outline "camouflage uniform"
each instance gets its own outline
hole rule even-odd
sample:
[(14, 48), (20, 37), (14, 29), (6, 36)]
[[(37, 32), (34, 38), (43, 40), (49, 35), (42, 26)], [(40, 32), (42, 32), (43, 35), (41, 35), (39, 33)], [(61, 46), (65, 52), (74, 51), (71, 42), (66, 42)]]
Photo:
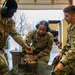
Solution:
[[(75, 23), (74, 25), (70, 25), (67, 31), (68, 35), (67, 33), (67, 43), (64, 47), (61, 52), (63, 55), (60, 61), (59, 62), (63, 64), (64, 66), (63, 70), (60, 72), (55, 72), (55, 74), (53, 75), (75, 75)], [(55, 66), (56, 61), (54, 59), (53, 63)], [(57, 62), (58, 62), (59, 61), (57, 61)]]
[[(26, 43), (30, 46), (31, 45), (33, 49), (33, 52), (30, 56), (30, 57), (34, 55), (38, 55), (39, 57), (38, 59), (38, 63), (47, 64), (49, 60), (50, 54), (50, 50), (51, 52), (53, 41), (53, 37), (51, 33), (50, 32), (46, 32), (46, 35), (42, 37), (43, 36), (39, 36), (37, 33), (37, 30), (32, 30), (34, 31), (29, 32), (25, 39)], [(26, 54), (25, 57), (27, 57)]]
[(11, 38), (12, 36), (14, 40), (23, 47), (26, 47), (26, 45), (22, 39), (22, 36), (21, 38), (20, 33), (19, 35), (15, 29), (15, 22), (10, 18), (2, 18), (0, 14), (0, 74), (3, 75), (9, 70), (8, 67), (8, 66), (5, 56), (4, 57), (5, 51), (4, 53), (3, 49), (6, 43), (7, 38), (10, 34)]

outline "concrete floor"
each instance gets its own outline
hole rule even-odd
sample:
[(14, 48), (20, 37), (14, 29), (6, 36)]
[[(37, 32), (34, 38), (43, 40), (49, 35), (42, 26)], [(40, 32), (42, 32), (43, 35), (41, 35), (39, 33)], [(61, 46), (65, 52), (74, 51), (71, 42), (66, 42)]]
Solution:
[[(52, 65), (51, 64), (55, 56), (58, 55), (61, 50), (57, 48), (59, 47), (57, 45), (56, 46), (54, 42), (52, 49), (50, 53), (50, 59), (48, 65)], [(10, 71), (13, 67), (12, 62), (12, 56), (10, 52), (8, 50), (7, 54), (8, 52), (8, 57), (9, 67)]]

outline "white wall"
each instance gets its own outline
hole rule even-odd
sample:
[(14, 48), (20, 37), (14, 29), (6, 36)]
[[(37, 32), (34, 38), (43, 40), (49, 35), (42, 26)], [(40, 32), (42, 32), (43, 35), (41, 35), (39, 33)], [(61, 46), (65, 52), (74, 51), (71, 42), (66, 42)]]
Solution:
[(15, 50), (17, 48), (19, 51), (19, 44), (15, 42), (13, 38), (11, 36), (10, 39), (10, 50)]

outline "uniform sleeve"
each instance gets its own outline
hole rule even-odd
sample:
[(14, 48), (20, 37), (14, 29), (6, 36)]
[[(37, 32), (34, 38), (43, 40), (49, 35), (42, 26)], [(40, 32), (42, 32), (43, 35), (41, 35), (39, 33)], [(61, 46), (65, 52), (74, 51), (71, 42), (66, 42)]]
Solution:
[(68, 64), (68, 60), (69, 61), (73, 60), (71, 61), (75, 60), (75, 40), (72, 44), (72, 45), (68, 52), (67, 52), (65, 56), (64, 55), (60, 61), (61, 62), (65, 65)]
[(30, 46), (32, 43), (33, 36), (34, 34), (34, 30), (30, 31), (26, 36), (25, 41), (28, 46)]
[(50, 52), (52, 48), (53, 42), (53, 35), (51, 33), (50, 36), (48, 37), (50, 37), (46, 46), (44, 50), (39, 53), (38, 56), (41, 57), (46, 55), (50, 55)]
[(61, 51), (60, 53), (64, 54), (66, 50), (66, 46), (67, 48), (66, 44)]
[(62, 54), (66, 54), (64, 53), (69, 50), (71, 48), (70, 44), (67, 43), (63, 48), (61, 51)]
[(70, 40), (71, 42), (71, 49), (70, 47), (67, 53), (66, 51), (66, 53), (62, 58), (60, 61), (61, 64), (61, 61), (64, 65), (68, 64), (69, 61), (74, 61), (75, 59), (75, 35), (71, 36), (74, 37)]
[(15, 22), (13, 21), (12, 23), (12, 27), (10, 32), (10, 36), (20, 45), (24, 48), (28, 45), (24, 42), (24, 41), (21, 35), (19, 34), (15, 28)]

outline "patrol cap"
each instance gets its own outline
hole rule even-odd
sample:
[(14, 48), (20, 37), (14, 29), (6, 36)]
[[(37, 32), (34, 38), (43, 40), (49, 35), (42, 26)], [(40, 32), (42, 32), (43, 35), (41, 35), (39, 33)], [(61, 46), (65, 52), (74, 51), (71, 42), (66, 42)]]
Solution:
[(44, 20), (40, 21), (36, 26), (37, 30), (40, 24), (41, 26), (42, 24), (46, 26), (47, 28), (46, 32), (49, 32), (50, 30), (50, 28), (48, 26), (48, 22)]

